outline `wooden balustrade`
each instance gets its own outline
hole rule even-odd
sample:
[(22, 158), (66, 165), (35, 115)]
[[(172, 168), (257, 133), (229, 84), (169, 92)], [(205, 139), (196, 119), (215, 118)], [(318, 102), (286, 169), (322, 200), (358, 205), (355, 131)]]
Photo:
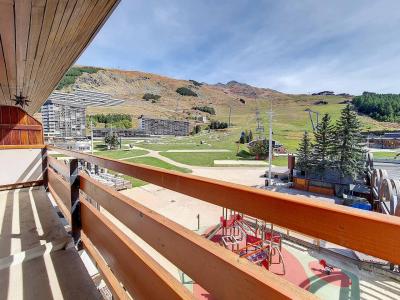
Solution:
[(47, 187), (57, 204), (60, 210), (71, 226), (72, 235), (75, 241), (78, 241), (80, 236), (79, 200), (78, 159), (69, 159), (66, 164), (53, 157), (48, 156), (47, 159), (47, 173), (46, 175)]
[[(143, 206), (137, 202), (83, 174), (72, 176), (64, 166), (49, 158), (49, 189), (66, 207), (67, 213), (72, 206), (60, 200), (63, 196), (68, 201), (74, 201), (66, 186), (71, 186), (71, 181), (65, 185), (62, 181), (71, 176), (75, 178), (75, 186), (79, 180), (79, 189), (89, 199), (94, 200), (100, 209), (98, 210), (86, 200), (81, 199), (82, 240), (89, 254), (98, 262), (98, 267), (116, 296), (124, 292), (120, 287), (119, 282), (131, 293), (139, 298), (145, 297), (149, 298), (149, 293), (156, 295), (161, 289), (165, 289), (170, 298), (187, 297), (173, 279), (165, 277), (166, 271), (150, 258), (141, 254), (141, 250), (102, 213), (103, 208), (218, 299), (237, 298), (269, 298), (274, 299), (303, 298), (313, 298), (313, 295), (278, 276), (254, 265), (223, 248), (205, 239), (189, 230)], [(316, 237), (384, 259), (394, 263), (400, 263), (400, 240), (395, 238), (400, 229), (400, 218), (345, 207), (333, 204), (256, 189), (212, 179), (175, 172), (139, 164), (133, 164), (72, 151), (48, 147), (59, 152), (184, 194), (264, 220), (300, 233)], [(145, 269), (144, 281), (137, 281), (135, 272), (127, 270), (123, 257), (131, 257), (131, 261)], [(159, 291), (150, 290), (147, 284), (152, 280), (162, 285)]]
[(396, 238), (400, 229), (400, 218), (346, 207), (321, 201), (307, 199), (279, 193), (257, 189), (213, 179), (181, 173), (144, 165), (124, 162), (68, 150), (49, 147), (54, 150), (98, 165), (145, 181), (163, 187), (206, 201), (213, 204), (232, 209), (295, 231), (324, 240), (386, 260), (400, 265), (400, 239)]
[[(218, 299), (253, 298), (263, 298), (267, 295), (272, 299), (315, 298), (311, 294), (280, 277), (253, 264), (244, 259), (240, 259), (232, 252), (204, 238), (176, 223), (143, 206), (135, 201), (81, 173), (80, 178), (80, 186), (82, 191), (126, 226), (142, 239), (203, 287)], [(85, 217), (82, 216), (83, 229), (85, 232)], [(92, 224), (96, 223), (91, 219)]]
[[(135, 299), (193, 299), (191, 293), (167, 271), (163, 268), (152, 258), (109, 220), (86, 200), (81, 197), (81, 211), (83, 238), (84, 244), (88, 245), (92, 243), (102, 256), (115, 277), (117, 278)], [(111, 282), (111, 273), (108, 278)]]

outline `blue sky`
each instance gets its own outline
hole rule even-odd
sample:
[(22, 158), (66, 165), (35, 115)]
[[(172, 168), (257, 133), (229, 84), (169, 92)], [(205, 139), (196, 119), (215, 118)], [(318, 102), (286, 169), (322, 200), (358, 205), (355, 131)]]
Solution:
[(210, 83), (225, 82), (233, 80), (290, 93), (309, 93), (328, 89), (337, 92), (347, 92), (357, 94), (366, 91), (400, 93), (400, 0), (281, 0), (260, 1), (230, 0), (123, 0), (108, 21), (78, 61), (79, 64), (144, 71), (182, 79), (193, 79)]

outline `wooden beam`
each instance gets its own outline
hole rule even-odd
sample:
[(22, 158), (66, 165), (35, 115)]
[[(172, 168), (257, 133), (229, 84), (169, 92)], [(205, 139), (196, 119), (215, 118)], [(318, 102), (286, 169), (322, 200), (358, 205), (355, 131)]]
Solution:
[(46, 145), (40, 144), (36, 145), (0, 145), (0, 150), (18, 149), (42, 149), (46, 148)]
[(58, 159), (54, 157), (48, 156), (48, 165), (58, 173), (62, 176), (63, 176), (66, 181), (69, 181), (70, 179), (70, 171), (69, 166), (65, 164), (63, 160), (58, 160)]
[(135, 299), (194, 299), (190, 292), (152, 258), (109, 220), (89, 203), (85, 199), (81, 198), (81, 207), (82, 229), (84, 233), (91, 241), (102, 255), (112, 271), (133, 297)]
[(43, 185), (43, 180), (38, 180), (36, 181), (23, 182), (8, 184), (4, 185), (0, 185), (0, 191), (6, 190), (10, 190), (14, 189), (30, 187), (39, 186)]
[(5, 129), (22, 130), (27, 130), (40, 131), (42, 130), (42, 126), (40, 125), (32, 125), (14, 124), (0, 124), (0, 129)]
[(81, 238), (83, 245), (83, 247), (91, 258), (93, 259), (102, 277), (106, 282), (108, 288), (110, 288), (114, 298), (119, 299), (123, 299), (128, 300), (132, 299), (127, 295), (127, 293), (122, 286), (109, 267), (104, 259), (84, 232), (81, 233)]
[(103, 167), (125, 174), (168, 189), (252, 216), (265, 221), (355, 250), (395, 263), (400, 265), (400, 256), (397, 251), (400, 247), (400, 239), (395, 238), (400, 231), (400, 218), (361, 210), (316, 200), (263, 190), (203, 177), (143, 165), (124, 162), (82, 153), (53, 147), (48, 148), (64, 154), (85, 160)]
[(62, 200), (50, 183), (49, 181), (48, 186), (48, 190), (54, 199), (59, 209), (64, 216), (65, 219), (67, 220), (68, 224), (71, 224), (72, 220), (71, 215), (69, 210), (64, 203), (64, 200)]
[(49, 186), (51, 186), (54, 192), (59, 198), (63, 203), (70, 215), (71, 211), (71, 189), (69, 183), (64, 180), (60, 175), (56, 173), (50, 168), (48, 170), (48, 182)]
[[(236, 254), (198, 235), (178, 224), (141, 205), (135, 201), (99, 183), (85, 175), (80, 175), (81, 190), (103, 207), (152, 247), (164, 256), (208, 291), (217, 299), (275, 299), (314, 298), (313, 295), (280, 277), (257, 266), (244, 259), (240, 259)], [(83, 229), (86, 225), (83, 218)]]

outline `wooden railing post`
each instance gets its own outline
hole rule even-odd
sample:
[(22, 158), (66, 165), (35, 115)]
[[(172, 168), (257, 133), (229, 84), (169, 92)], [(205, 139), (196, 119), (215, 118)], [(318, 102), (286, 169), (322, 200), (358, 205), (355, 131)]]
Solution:
[(48, 161), (47, 156), (48, 158), (48, 153), (47, 148), (42, 148), (41, 152), (42, 158), (42, 171), (43, 181), (43, 185), (46, 191), (48, 190)]
[(80, 213), (79, 192), (78, 159), (71, 159), (69, 163), (70, 171), (69, 177), (70, 179), (70, 187), (71, 215), (71, 232), (75, 243), (79, 242), (80, 236), (81, 224)]

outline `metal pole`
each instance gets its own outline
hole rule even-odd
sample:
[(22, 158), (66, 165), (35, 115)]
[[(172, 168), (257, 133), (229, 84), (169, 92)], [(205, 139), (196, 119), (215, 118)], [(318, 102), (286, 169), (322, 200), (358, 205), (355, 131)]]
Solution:
[(268, 184), (271, 185), (272, 183), (272, 98), (270, 101), (269, 124), (269, 169), (268, 180)]
[(231, 112), (232, 108), (229, 104), (229, 116), (228, 127), (231, 127)]
[(93, 124), (91, 116), (90, 118), (91, 134), (91, 154), (93, 154), (94, 150), (93, 134)]

